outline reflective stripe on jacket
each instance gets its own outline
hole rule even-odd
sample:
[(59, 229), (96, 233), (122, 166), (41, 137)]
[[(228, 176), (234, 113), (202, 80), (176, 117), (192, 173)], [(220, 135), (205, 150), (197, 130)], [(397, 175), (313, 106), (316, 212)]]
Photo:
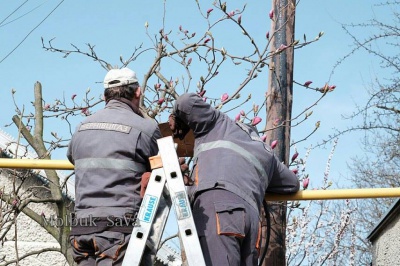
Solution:
[(178, 98), (174, 107), (174, 113), (178, 117), (192, 129), (195, 136), (195, 153), (194, 168), (192, 172), (192, 178), (195, 182), (195, 186), (189, 190), (198, 192), (214, 188), (226, 189), (241, 197), (259, 211), (266, 191), (278, 193), (292, 193), (299, 190), (299, 182), (295, 174), (279, 161), (269, 146), (261, 140), (255, 128), (234, 121), (225, 114), (217, 110), (207, 103), (200, 97), (193, 93), (187, 93)]
[(141, 201), (140, 194), (140, 179), (143, 172), (150, 171), (148, 158), (158, 153), (157, 139), (161, 137), (157, 124), (153, 121), (137, 115), (128, 104), (112, 99), (105, 108), (90, 116), (78, 126), (70, 142), (67, 154), (68, 159), (75, 165), (75, 209), (77, 218), (92, 217), (107, 217), (111, 216), (120, 217), (127, 213), (133, 213), (139, 210)]

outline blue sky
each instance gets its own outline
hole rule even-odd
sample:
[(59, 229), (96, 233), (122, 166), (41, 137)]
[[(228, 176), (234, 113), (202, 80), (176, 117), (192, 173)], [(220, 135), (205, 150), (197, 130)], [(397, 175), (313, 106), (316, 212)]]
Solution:
[[(92, 90), (93, 96), (100, 95), (103, 90), (101, 82), (106, 72), (98, 63), (81, 55), (72, 55), (63, 59), (61, 54), (48, 52), (42, 49), (41, 36), (47, 41), (54, 38), (53, 45), (58, 48), (71, 49), (71, 43), (84, 50), (86, 42), (96, 46), (95, 50), (100, 57), (112, 64), (119, 64), (119, 55), (128, 58), (134, 49), (142, 43), (146, 46), (150, 44), (149, 39), (145, 34), (145, 22), (149, 22), (149, 31), (153, 36), (162, 27), (163, 9), (164, 1), (130, 1), (126, 0), (108, 1), (89, 0), (81, 1), (74, 0), (66, 1), (27, 1), (19, 10), (3, 21), (8, 16), (26, 1), (17, 0), (4, 2), (0, 10), (0, 58), (0, 109), (0, 128), (15, 136), (16, 132), (15, 127), (3, 127), (10, 123), (14, 110), (10, 91), (15, 88), (17, 103), (31, 110), (30, 103), (33, 99), (33, 86), (36, 81), (40, 81), (43, 86), (44, 99), (50, 103), (64, 95), (67, 100), (75, 93), (81, 98), (88, 87)], [(335, 63), (351, 50), (351, 40), (341, 28), (341, 23), (353, 23), (364, 22), (374, 16), (381, 19), (389, 17), (388, 10), (372, 6), (378, 1), (367, 0), (339, 1), (319, 1), (301, 0), (296, 11), (296, 39), (303, 40), (303, 34), (307, 34), (307, 39), (313, 39), (322, 30), (325, 34), (319, 41), (302, 49), (296, 50), (294, 79), (301, 83), (311, 79), (315, 85), (322, 86), (328, 81)], [(320, 130), (305, 143), (299, 144), (297, 148), (301, 156), (309, 145), (314, 145), (333, 132), (331, 128), (344, 129), (357, 122), (342, 119), (342, 115), (349, 115), (354, 109), (356, 103), (360, 105), (367, 99), (365, 88), (376, 75), (384, 76), (376, 60), (364, 53), (357, 53), (346, 61), (336, 69), (329, 82), (338, 87), (313, 109), (313, 114), (305, 124), (293, 130), (293, 139), (297, 140), (305, 137), (317, 121), (321, 121)], [(194, 1), (166, 1), (166, 27), (176, 31), (179, 25), (195, 30), (200, 33), (205, 29), (199, 18)], [(342, 176), (348, 175), (346, 163), (351, 157), (363, 153), (359, 148), (361, 134), (350, 134), (340, 138), (332, 163), (330, 176), (333, 180), (343, 184), (345, 180)], [(265, 34), (270, 28), (268, 13), (271, 7), (270, 1), (249, 1), (242, 21), (259, 42), (265, 41)], [(311, 187), (316, 186), (322, 179), (330, 149), (329, 144), (326, 149), (319, 149), (311, 152), (307, 165), (307, 170), (311, 178)], [(225, 72), (219, 82), (213, 83), (212, 96), (217, 97), (237, 85), (237, 76), (244, 74), (243, 69), (233, 73)], [(294, 85), (294, 115), (308, 106), (318, 95)], [(242, 50), (238, 35), (223, 28), (215, 30), (224, 45), (231, 51)], [(141, 79), (152, 62), (152, 55), (150, 54), (129, 65)], [(264, 72), (264, 77), (250, 86), (253, 95), (265, 93), (268, 74)], [(211, 7), (213, 1), (200, 1), (203, 12)], [(235, 1), (236, 6), (228, 1), (228, 9), (239, 7), (246, 1)], [(58, 126), (56, 122), (46, 125), (47, 131), (56, 130)], [(63, 151), (52, 158), (65, 159)], [(60, 3), (60, 5), (43, 23), (38, 25)], [(359, 31), (359, 37), (370, 33)]]

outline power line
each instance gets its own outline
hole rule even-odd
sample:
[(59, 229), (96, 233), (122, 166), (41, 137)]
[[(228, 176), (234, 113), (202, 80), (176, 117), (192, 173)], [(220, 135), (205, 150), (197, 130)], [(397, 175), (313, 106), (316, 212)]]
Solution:
[[(37, 6), (31, 10), (16, 18), (4, 24), (0, 23), (0, 28), (5, 26), (23, 17), (37, 9), (43, 5), (47, 2), (48, 2), (48, 0), (46, 1), (41, 4)], [(12, 15), (11, 13), (5, 20)], [(14, 10), (13, 14), (15, 12)], [(3, 21), (4, 23), (4, 20)]]
[[(45, 17), (42, 21), (29, 32), (15, 48), (8, 53), (0, 62), (1, 63), (13, 53), (27, 38), (35, 29), (37, 29), (52, 13), (65, 1), (63, 0), (61, 1), (60, 1), (58, 5)], [(29, 0), (25, 1), (27, 2)]]
[(0, 25), (12, 15), (18, 10), (20, 9), (18, 8), (21, 8), (24, 4), (28, 2), (28, 0), (27, 0), (18, 7), (10, 14), (2, 21), (1, 20)]

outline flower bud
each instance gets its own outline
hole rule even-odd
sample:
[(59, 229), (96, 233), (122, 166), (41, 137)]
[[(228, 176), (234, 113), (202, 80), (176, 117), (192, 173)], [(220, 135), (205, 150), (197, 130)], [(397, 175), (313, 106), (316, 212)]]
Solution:
[(78, 94), (73, 94), (71, 97), (72, 100), (74, 100), (74, 99), (77, 95)]
[(12, 205), (15, 206), (18, 204), (18, 199), (14, 199), (12, 202)]
[(259, 106), (260, 105), (253, 105), (253, 112), (256, 113), (258, 112)]
[(206, 92), (206, 90), (203, 90), (201, 91), (197, 94), (201, 97), (203, 97)]
[(277, 145), (278, 143), (278, 140), (273, 140), (275, 141), (272, 141), (270, 145), (273, 150)]
[(252, 121), (252, 126), (255, 126), (261, 122), (263, 120), (259, 117), (254, 117)]
[(159, 100), (158, 98), (157, 104), (160, 105), (164, 102), (164, 98), (160, 98)]
[(239, 121), (240, 119), (240, 113), (235, 116), (235, 121)]
[(304, 86), (308, 87), (311, 83), (312, 85), (312, 81), (306, 81), (304, 84)]
[(299, 155), (298, 152), (295, 152), (292, 157), (291, 160), (293, 163), (294, 159), (295, 161), (298, 156)]
[(265, 141), (267, 137), (268, 136), (264, 135), (259, 138), (264, 142), (265, 142)]
[(281, 51), (286, 49), (288, 47), (286, 45), (282, 44), (281, 44), (279, 48), (277, 49)]
[(223, 102), (227, 100), (229, 97), (230, 96), (226, 93), (224, 93), (221, 97), (221, 101)]
[(302, 185), (304, 190), (308, 188), (309, 182), (309, 178), (308, 177), (304, 179), (303, 180), (303, 184)]
[(269, 18), (272, 19), (273, 19), (274, 15), (274, 12), (272, 8), (269, 13)]

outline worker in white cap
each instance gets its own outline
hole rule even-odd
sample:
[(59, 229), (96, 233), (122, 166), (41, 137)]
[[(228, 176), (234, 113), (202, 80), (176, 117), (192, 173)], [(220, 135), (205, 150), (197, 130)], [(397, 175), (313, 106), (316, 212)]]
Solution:
[[(141, 177), (144, 172), (151, 171), (148, 158), (157, 155), (158, 149), (156, 140), (162, 136), (156, 122), (149, 119), (144, 118), (139, 109), (140, 98), (142, 93), (135, 72), (127, 68), (109, 70), (104, 79), (104, 95), (106, 104), (105, 108), (89, 116), (78, 125), (69, 145), (67, 156), (70, 161), (75, 167), (75, 215), (70, 237), (74, 260), (80, 265), (121, 265), (141, 202), (140, 192), (141, 186)], [(147, 263), (144, 256), (143, 265)]]

